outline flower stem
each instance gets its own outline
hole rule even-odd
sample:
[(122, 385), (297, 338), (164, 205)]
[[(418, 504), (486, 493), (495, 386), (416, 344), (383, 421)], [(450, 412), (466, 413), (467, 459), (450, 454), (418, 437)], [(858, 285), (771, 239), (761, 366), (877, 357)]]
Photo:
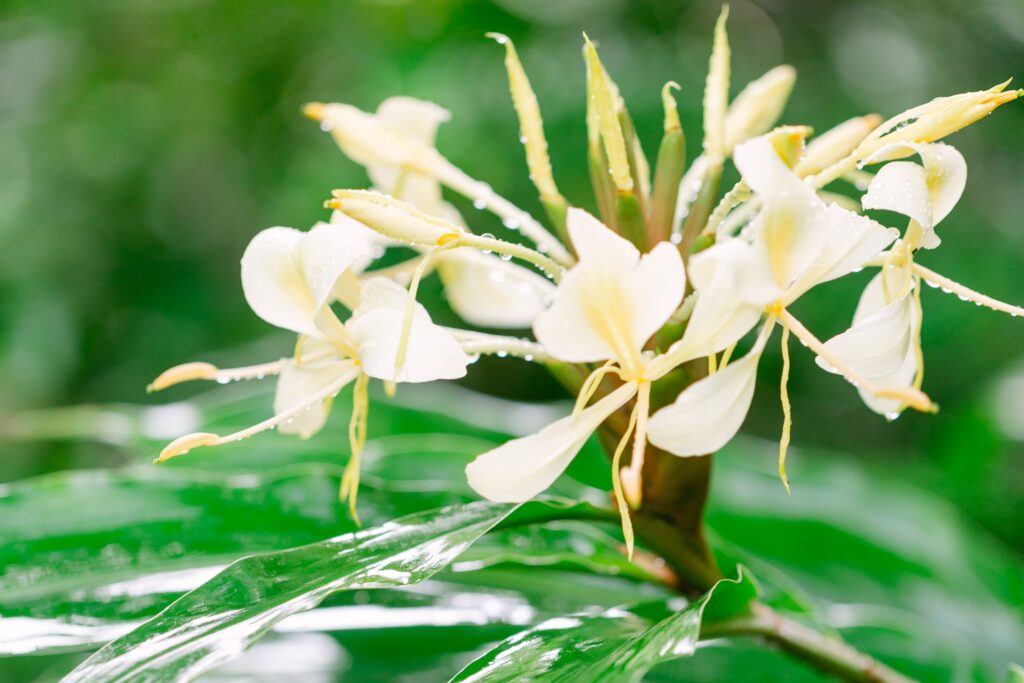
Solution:
[(892, 669), (866, 654), (835, 638), (826, 636), (802, 624), (785, 618), (767, 606), (760, 603), (753, 603), (751, 615), (703, 627), (701, 631), (701, 639), (708, 639), (737, 636), (758, 636), (780, 649), (822, 671), (843, 680), (858, 683), (916, 683), (912, 679)]

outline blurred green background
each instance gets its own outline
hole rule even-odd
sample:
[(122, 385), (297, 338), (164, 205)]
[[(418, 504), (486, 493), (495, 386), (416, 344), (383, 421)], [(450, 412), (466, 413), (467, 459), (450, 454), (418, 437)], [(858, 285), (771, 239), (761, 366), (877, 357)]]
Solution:
[[(319, 207), (331, 188), (366, 186), (365, 174), (298, 110), (307, 100), (346, 101), (371, 110), (386, 96), (404, 94), (434, 100), (454, 113), (440, 133), (439, 146), (456, 164), (539, 216), (541, 212), (527, 177), (499, 48), (482, 34), (499, 30), (514, 38), (541, 102), (558, 181), (571, 202), (591, 207), (584, 153), (584, 69), (579, 55), (582, 29), (599, 43), (603, 60), (622, 90), (650, 156), (662, 127), (659, 88), (669, 78), (683, 84), (678, 100), (693, 156), (700, 141), (700, 98), (718, 2), (642, 2), (625, 0), (363, 1), (264, 3), (162, 0), (68, 2), (7, 0), (0, 9), (0, 432), (0, 482), (60, 468), (111, 465), (122, 455), (85, 441), (22, 441), (25, 410), (81, 403), (162, 402), (196, 393), (187, 387), (168, 396), (146, 397), (144, 385), (168, 365), (195, 359), (240, 363), (289, 353), (291, 341), (252, 315), (242, 296), (237, 262), (250, 237), (267, 225), (306, 227), (327, 214)], [(926, 389), (943, 408), (937, 417), (909, 413), (892, 425), (867, 410), (844, 381), (820, 371), (806, 351), (793, 349), (794, 443), (884, 461), (893, 477), (907, 478), (952, 500), (968, 518), (1020, 550), (1024, 538), (1024, 323), (929, 289), (924, 292)], [(1024, 4), (1017, 0), (926, 0), (839, 2), (732, 1), (729, 31), (733, 48), (733, 91), (778, 63), (794, 64), (800, 77), (783, 121), (826, 129), (852, 115), (875, 111), (887, 116), (938, 95), (980, 89), (1024, 73)], [(997, 298), (1024, 303), (1024, 237), (1018, 204), (1024, 172), (1024, 105), (1014, 103), (950, 141), (964, 151), (971, 173), (960, 207), (940, 226), (943, 248), (922, 257), (926, 265)], [(466, 384), (494, 393), (540, 401), (562, 396), (542, 372), (515, 361), (480, 362)], [(867, 273), (824, 287), (800, 303), (797, 313), (823, 338), (846, 327)], [(779, 362), (777, 344), (762, 365), (761, 383), (746, 431), (775, 439), (781, 423), (777, 389)], [(459, 204), (478, 232), (500, 232), (498, 220)], [(800, 492), (800, 454), (789, 465), (796, 497)], [(436, 282), (425, 295), (438, 306)]]

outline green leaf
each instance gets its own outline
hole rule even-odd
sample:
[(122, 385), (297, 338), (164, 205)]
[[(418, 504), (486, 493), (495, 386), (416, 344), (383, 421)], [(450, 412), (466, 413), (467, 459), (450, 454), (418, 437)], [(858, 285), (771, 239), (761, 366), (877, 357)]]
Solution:
[(515, 505), (477, 503), (407, 516), (384, 525), (294, 549), (248, 557), (237, 562), (130, 633), (108, 644), (69, 675), (67, 681), (187, 681), (234, 657), (265, 632), (288, 616), (313, 608), (335, 591), (401, 586), (425, 580), (445, 567), (462, 551), (515, 510)]
[(950, 670), (977, 671), (976, 680), (999, 681), (1024, 642), (1024, 621), (1015, 605), (1024, 604), (1024, 582), (1020, 558), (977, 531), (961, 513), (944, 501), (892, 474), (891, 467), (877, 468), (865, 463), (798, 448), (790, 454), (793, 494), (787, 497), (774, 468), (778, 445), (739, 438), (715, 457), (717, 472), (708, 511), (714, 545), (728, 548), (721, 565), (728, 568), (730, 558), (755, 567), (776, 607), (816, 614), (826, 628), (838, 629), (845, 640), (915, 678), (931, 681), (948, 681)]
[(749, 574), (741, 569), (737, 579), (720, 580), (706, 595), (687, 605), (682, 598), (643, 604), (629, 608), (614, 608), (597, 613), (585, 612), (549, 620), (507, 639), (462, 670), (452, 682), (559, 681), (581, 681), (600, 680), (607, 683), (633, 683), (640, 680), (654, 665), (679, 657), (690, 656), (695, 652), (702, 626), (744, 615), (757, 595), (757, 586)]

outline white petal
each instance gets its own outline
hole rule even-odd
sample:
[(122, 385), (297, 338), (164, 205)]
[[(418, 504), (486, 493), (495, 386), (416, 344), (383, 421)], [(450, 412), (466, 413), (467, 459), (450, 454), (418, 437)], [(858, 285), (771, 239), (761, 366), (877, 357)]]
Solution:
[[(943, 220), (952, 210), (960, 198), (966, 185), (967, 167), (964, 158), (956, 148), (944, 143), (900, 143), (882, 148), (868, 159), (867, 164), (876, 159), (883, 160), (895, 151), (913, 151), (919, 155), (923, 163), (925, 185), (930, 203), (930, 223), (924, 223), (916, 216), (899, 209), (891, 209), (912, 217), (924, 226), (933, 227)], [(924, 243), (925, 248), (932, 248), (938, 245), (938, 239), (928, 230), (928, 234), (934, 245)], [(916, 185), (914, 192), (916, 201), (920, 200), (920, 186)], [(900, 189), (895, 186), (887, 189), (895, 193)], [(925, 214), (919, 207), (913, 207), (918, 214)]]
[(825, 220), (825, 203), (783, 162), (768, 139), (760, 137), (739, 145), (734, 154), (735, 162), (744, 179), (762, 201), (763, 207), (750, 226), (755, 251), (766, 261), (778, 286), (785, 289), (812, 263), (824, 244), (826, 234), (820, 229)]
[(465, 375), (469, 359), (455, 339), (446, 331), (432, 322), (428, 313), (419, 303), (415, 303), (405, 360), (396, 377), (395, 369), (408, 294), (405, 289), (393, 281), (382, 278), (373, 278), (364, 284), (360, 306), (346, 325), (358, 350), (364, 372), (373, 378), (403, 382), (425, 382), (440, 379), (454, 379)]
[(895, 229), (885, 227), (871, 219), (833, 204), (826, 208), (826, 223), (819, 227), (827, 234), (827, 241), (814, 262), (790, 289), (787, 296), (791, 300), (817, 284), (841, 277), (859, 268), (882, 252), (884, 248), (894, 241), (900, 233)]
[(465, 468), (470, 486), (481, 495), (491, 500), (501, 502), (519, 502), (528, 500), (547, 489), (563, 472), (591, 435), (610, 415), (628, 402), (636, 392), (636, 384), (630, 383), (619, 388), (601, 400), (577, 414), (560, 419), (533, 435), (512, 440), (478, 457)]
[[(852, 325), (848, 330), (825, 342), (826, 349), (865, 377), (872, 378), (883, 376), (894, 372), (902, 365), (911, 342), (911, 311), (912, 297), (908, 294), (885, 306)], [(820, 357), (816, 360), (820, 366), (829, 371), (835, 371)]]
[(759, 350), (752, 352), (730, 364), (724, 369), (695, 383), (682, 392), (674, 403), (662, 409), (651, 417), (648, 426), (648, 439), (654, 445), (678, 456), (695, 456), (713, 453), (730, 441), (740, 428), (749, 409), (756, 382), (756, 369), (761, 354)]
[[(921, 314), (910, 289), (910, 278), (905, 269), (891, 268), (888, 276), (890, 293), (896, 298), (887, 302), (881, 272), (873, 278), (862, 294), (850, 329), (826, 342), (826, 346), (880, 388), (903, 388), (911, 385), (917, 372), (917, 360), (913, 334)], [(901, 402), (897, 399), (877, 397), (870, 392), (858, 388), (861, 398), (872, 411), (889, 417), (900, 410)], [(830, 365), (819, 358), (816, 362), (825, 370), (834, 372)]]
[(612, 231), (599, 220), (584, 210), (573, 207), (567, 211), (567, 227), (571, 241), (580, 261), (586, 261), (607, 269), (618, 267), (623, 270), (632, 267), (639, 259), (640, 253), (632, 243)]
[(883, 284), (883, 271), (875, 275), (865, 288), (860, 297), (853, 319), (854, 324), (859, 322), (909, 293), (912, 286), (912, 274), (909, 268), (892, 266), (884, 270), (887, 281)]
[(719, 243), (691, 257), (689, 264), (689, 276), (698, 292), (709, 287), (725, 273), (733, 283), (736, 297), (754, 306), (762, 307), (777, 299), (783, 293), (781, 288), (777, 285), (766, 261), (760, 257), (755, 248), (743, 239), (730, 239)]
[(242, 284), (247, 301), (257, 314), (271, 324), (303, 334), (316, 337), (325, 336), (317, 319), (327, 308), (332, 290), (344, 272), (368, 253), (369, 245), (357, 234), (345, 230), (342, 226), (321, 223), (307, 234), (290, 228), (276, 227), (262, 231), (250, 242), (242, 258)]
[[(435, 104), (413, 98), (400, 96), (386, 99), (379, 105), (376, 115), (380, 124), (401, 134), (414, 138), (428, 147), (434, 147), (438, 126), (452, 116), (447, 110)], [(375, 163), (369, 163), (366, 168), (374, 187), (383, 192), (410, 203), (428, 214), (437, 215), (439, 207), (443, 203), (440, 184), (434, 177), (409, 171), (394, 165)]]
[(933, 217), (931, 199), (928, 190), (925, 169), (917, 163), (906, 161), (894, 161), (883, 166), (871, 181), (867, 190), (861, 200), (863, 208), (893, 211), (905, 215), (919, 223), (927, 234), (933, 227)]
[[(902, 388), (911, 386), (917, 372), (917, 357), (912, 347), (904, 358), (900, 367), (892, 373), (872, 380), (881, 388)], [(859, 389), (858, 392), (867, 407), (878, 414), (891, 418), (896, 416), (903, 406), (902, 402), (898, 399), (883, 397), (878, 397), (869, 392)]]
[(533, 328), (538, 341), (555, 357), (568, 362), (589, 362), (614, 358), (625, 365), (638, 361), (642, 347), (650, 336), (663, 325), (681, 302), (685, 283), (685, 272), (677, 249), (666, 242), (641, 258), (635, 247), (582, 210), (570, 209), (568, 229), (581, 260), (561, 280), (550, 309), (537, 317)]
[[(951, 212), (960, 198), (966, 185), (967, 173), (966, 163), (960, 152), (950, 145), (942, 143), (934, 143), (915, 146), (922, 159), (926, 172), (929, 191), (932, 203), (932, 215), (933, 225), (937, 225)], [(923, 243), (924, 248), (933, 248), (938, 245), (938, 240), (936, 236), (932, 241)]]
[(460, 249), (440, 254), (437, 258), (437, 268), (445, 287), (445, 296), (455, 312), (469, 323), (485, 327), (504, 328), (529, 328), (554, 295), (555, 287), (547, 279), (524, 267), (507, 262), (496, 256), (467, 249)]
[[(306, 365), (300, 365), (292, 361), (283, 364), (278, 378), (274, 403), (274, 414), (280, 414), (304, 403), (354, 368), (354, 363), (350, 360), (334, 360)], [(303, 438), (309, 438), (320, 430), (326, 422), (330, 406), (327, 401), (320, 401), (292, 419), (281, 423), (278, 428), (281, 433), (296, 434)]]
[(685, 269), (677, 247), (667, 242), (657, 244), (649, 253), (642, 256), (638, 265), (630, 278), (631, 296), (634, 302), (633, 342), (639, 348), (643, 346), (651, 336), (664, 325), (681, 304), (685, 288)]

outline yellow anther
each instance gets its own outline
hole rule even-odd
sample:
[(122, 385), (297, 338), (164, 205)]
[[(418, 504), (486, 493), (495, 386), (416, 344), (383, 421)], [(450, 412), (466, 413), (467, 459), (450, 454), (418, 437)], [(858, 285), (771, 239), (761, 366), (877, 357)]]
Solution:
[(158, 464), (180, 455), (184, 454), (195, 448), (203, 446), (216, 445), (219, 441), (221, 437), (219, 435), (211, 433), (194, 433), (180, 437), (169, 444), (163, 449), (154, 463)]
[(190, 362), (173, 367), (160, 374), (152, 383), (147, 386), (147, 392), (152, 393), (183, 382), (198, 380), (209, 380), (216, 379), (219, 369), (210, 363), (202, 362)]

